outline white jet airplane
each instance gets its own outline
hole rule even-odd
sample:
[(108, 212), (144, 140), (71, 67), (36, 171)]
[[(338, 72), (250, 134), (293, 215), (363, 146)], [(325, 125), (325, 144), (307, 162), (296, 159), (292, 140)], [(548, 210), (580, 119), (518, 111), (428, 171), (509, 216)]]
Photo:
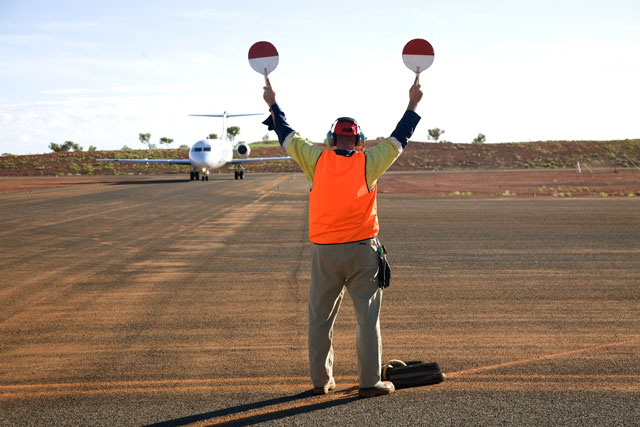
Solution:
[[(229, 114), (225, 111), (223, 114), (211, 115), (192, 115), (190, 116), (209, 117), (219, 117), (223, 118), (222, 139), (206, 139), (196, 142), (191, 148), (189, 152), (189, 159), (97, 159), (97, 161), (122, 162), (145, 163), (184, 164), (190, 164), (193, 169), (190, 173), (190, 180), (197, 180), (208, 181), (210, 170), (217, 169), (227, 164), (235, 164), (235, 179), (243, 179), (244, 175), (244, 168), (241, 163), (260, 161), (290, 160), (292, 157), (282, 157), (248, 158), (250, 151), (249, 145), (242, 143), (235, 145), (227, 138), (226, 119), (232, 117), (259, 115), (263, 114)], [(233, 152), (236, 152), (244, 158), (233, 158)]]

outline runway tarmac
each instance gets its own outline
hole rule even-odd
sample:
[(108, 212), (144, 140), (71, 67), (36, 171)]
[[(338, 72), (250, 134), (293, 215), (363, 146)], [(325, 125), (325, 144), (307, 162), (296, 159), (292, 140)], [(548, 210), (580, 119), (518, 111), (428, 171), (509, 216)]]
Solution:
[(310, 247), (307, 236), (308, 187), (302, 174), (250, 174), (240, 182), (227, 175), (216, 175), (208, 182), (193, 182), (172, 176), (114, 184), (92, 185), (0, 195), (0, 425), (250, 425), (258, 423), (276, 425), (639, 425), (640, 415), (640, 199), (453, 199), (387, 193), (379, 195), (380, 237), (388, 250), (393, 272), (391, 286), (383, 294), (382, 321), (383, 359), (438, 361), (448, 379), (440, 385), (401, 390), (390, 396), (371, 399), (357, 398), (354, 312), (346, 296), (334, 332), (337, 392), (321, 397), (311, 396), (307, 373), (306, 320)]

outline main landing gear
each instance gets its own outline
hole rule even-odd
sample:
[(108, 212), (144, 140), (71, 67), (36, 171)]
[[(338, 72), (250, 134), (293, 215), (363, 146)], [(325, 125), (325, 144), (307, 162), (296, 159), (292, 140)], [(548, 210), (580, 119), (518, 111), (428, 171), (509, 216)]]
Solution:
[(204, 181), (208, 181), (209, 176), (208, 173), (202, 173), (202, 175), (199, 173), (201, 172), (193, 171), (191, 172), (190, 173), (190, 180), (199, 180), (201, 179), (204, 183)]
[(243, 166), (240, 164), (236, 164), (236, 169), (234, 173), (234, 176), (236, 180), (241, 179), (243, 179), (244, 175), (244, 166)]

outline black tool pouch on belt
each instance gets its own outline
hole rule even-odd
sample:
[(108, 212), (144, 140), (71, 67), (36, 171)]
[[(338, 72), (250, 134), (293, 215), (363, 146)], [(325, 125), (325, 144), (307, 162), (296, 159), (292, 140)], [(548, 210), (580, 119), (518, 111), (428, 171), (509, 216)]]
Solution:
[(386, 288), (389, 286), (390, 282), (391, 271), (387, 259), (387, 253), (385, 247), (378, 242), (377, 241), (378, 246), (377, 250), (379, 258), (378, 279), (378, 286), (381, 288)]
[(444, 378), (437, 363), (435, 362), (427, 363), (423, 363), (419, 361), (411, 361), (406, 363), (399, 361), (391, 361), (383, 367), (382, 379), (385, 381), (391, 381), (397, 389), (436, 384), (443, 382)]

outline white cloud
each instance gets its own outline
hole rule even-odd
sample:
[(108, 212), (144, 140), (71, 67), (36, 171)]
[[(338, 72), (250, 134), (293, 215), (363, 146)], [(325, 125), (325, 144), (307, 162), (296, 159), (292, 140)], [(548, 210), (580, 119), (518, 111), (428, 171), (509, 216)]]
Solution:
[[(216, 119), (189, 117), (191, 113), (213, 114), (222, 113), (227, 106), (229, 112), (249, 113), (264, 110), (257, 107), (253, 110), (241, 109), (235, 105), (223, 106), (219, 104), (214, 105), (200, 93), (168, 93), (151, 95), (88, 97), (72, 97), (62, 100), (7, 104), (0, 105), (0, 152), (10, 152), (17, 154), (48, 152), (48, 145), (51, 141), (60, 142), (71, 140), (86, 148), (90, 145), (103, 149), (118, 149), (125, 145), (142, 148), (137, 139), (138, 133), (151, 132), (153, 142), (163, 136), (174, 138), (176, 147), (182, 144), (190, 145), (212, 132), (220, 134), (222, 122)], [(260, 123), (263, 119), (259, 117), (250, 120), (234, 120), (230, 123), (241, 127), (240, 140), (253, 141), (259, 140), (266, 131)]]
[(49, 42), (55, 38), (49, 34), (39, 33), (32, 33), (30, 34), (0, 34), (0, 42), (6, 45), (23, 46), (40, 46), (44, 43)]
[(59, 30), (68, 31), (85, 30), (89, 28), (94, 28), (100, 25), (95, 21), (69, 20), (59, 20), (57, 21), (53, 21), (43, 22), (38, 25), (38, 27), (46, 31), (55, 31)]
[(51, 95), (67, 95), (82, 94), (91, 92), (91, 90), (86, 88), (71, 88), (69, 89), (55, 89), (45, 90), (41, 91), (41, 93)]
[(138, 85), (116, 86), (109, 88), (110, 91), (118, 93), (146, 93), (155, 94), (167, 92), (201, 92), (207, 90), (215, 91), (218, 87), (214, 85), (178, 84), (166, 84), (160, 85)]
[[(103, 52), (106, 50), (114, 49), (118, 48), (118, 45), (114, 43), (102, 42), (90, 41), (74, 39), (75, 40), (67, 40), (60, 42), (59, 46), (62, 47), (77, 50), (91, 51), (98, 52)], [(80, 52), (76, 52), (77, 55)]]
[(178, 15), (183, 17), (204, 19), (209, 20), (213, 19), (218, 20), (232, 19), (236, 19), (245, 18), (245, 12), (225, 11), (220, 11), (216, 9), (210, 8), (203, 9), (180, 12)]

